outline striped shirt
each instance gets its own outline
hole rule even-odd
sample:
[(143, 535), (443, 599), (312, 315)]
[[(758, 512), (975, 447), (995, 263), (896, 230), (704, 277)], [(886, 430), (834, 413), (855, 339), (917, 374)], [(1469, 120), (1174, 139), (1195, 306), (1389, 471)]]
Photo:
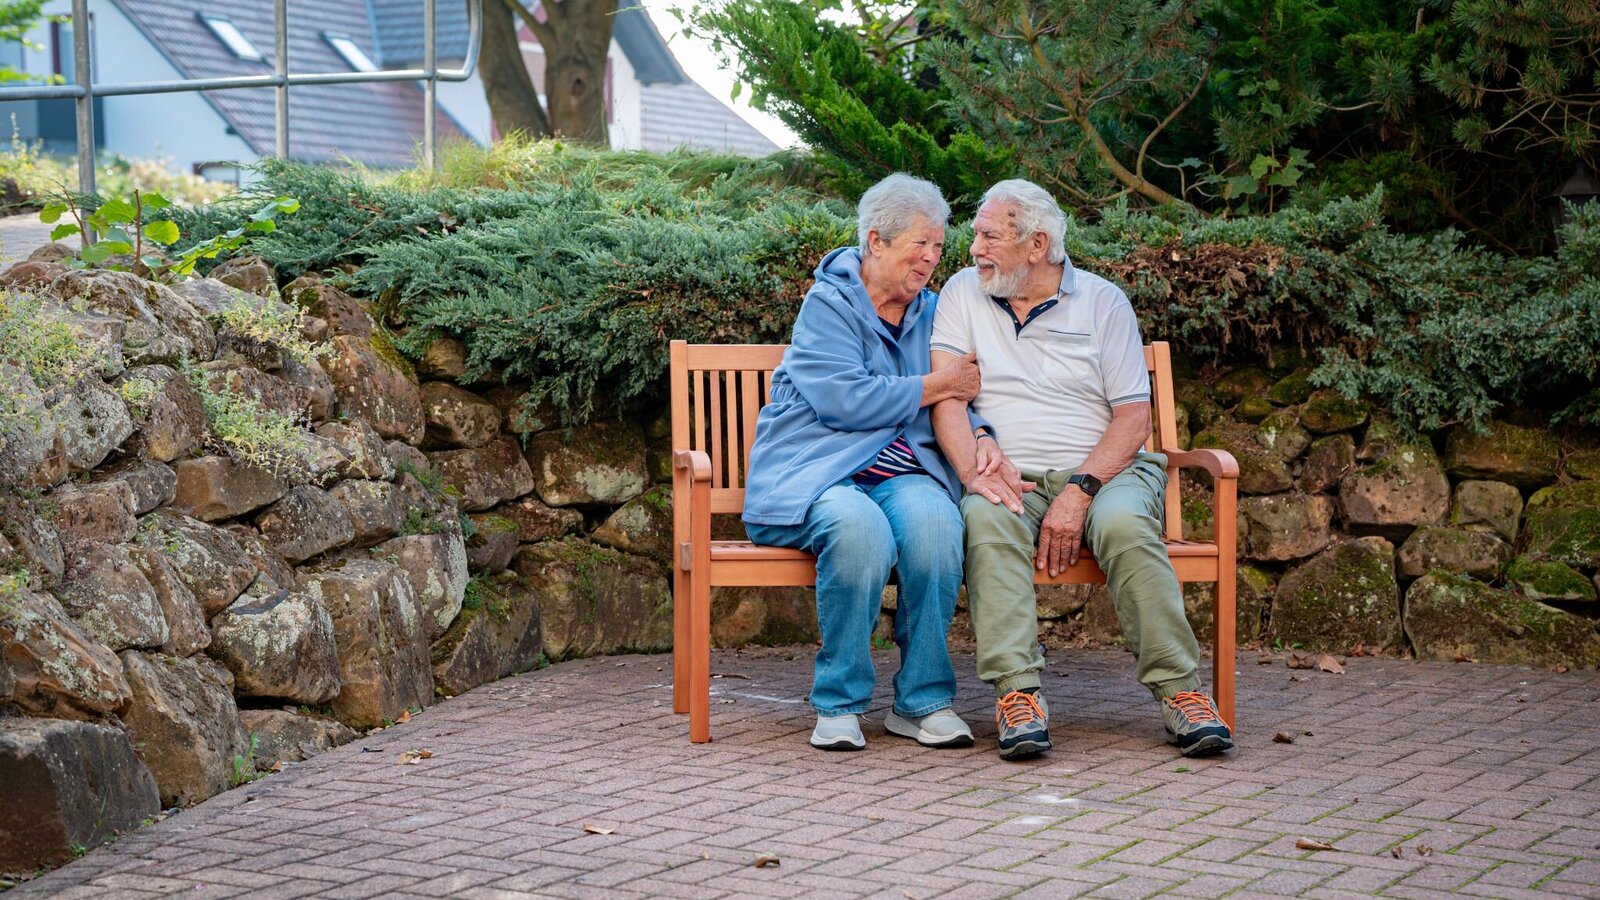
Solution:
[(915, 454), (903, 433), (881, 451), (876, 460), (866, 468), (852, 476), (855, 483), (864, 487), (873, 487), (895, 476), (910, 474), (927, 474), (927, 470), (919, 463)]

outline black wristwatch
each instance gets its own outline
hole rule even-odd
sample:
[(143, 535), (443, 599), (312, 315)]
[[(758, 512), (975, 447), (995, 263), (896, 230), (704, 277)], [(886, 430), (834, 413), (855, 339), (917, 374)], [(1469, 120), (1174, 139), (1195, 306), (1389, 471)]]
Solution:
[(1080, 473), (1070, 476), (1067, 483), (1079, 487), (1088, 497), (1094, 498), (1102, 486), (1102, 481), (1094, 475), (1086, 473)]

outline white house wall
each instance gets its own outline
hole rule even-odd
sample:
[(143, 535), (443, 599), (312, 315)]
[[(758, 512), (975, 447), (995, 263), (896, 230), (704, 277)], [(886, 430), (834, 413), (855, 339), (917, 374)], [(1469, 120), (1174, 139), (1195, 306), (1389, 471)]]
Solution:
[(630, 61), (614, 39), (609, 54), (612, 70), (612, 116), (608, 131), (610, 144), (613, 149), (640, 149), (642, 145), (641, 112), (641, 87)]
[[(166, 160), (173, 171), (192, 172), (196, 163), (255, 160), (259, 155), (230, 129), (223, 117), (198, 93), (165, 94), (103, 98), (100, 110), (106, 151), (130, 157)], [(182, 75), (144, 36), (135, 25), (107, 0), (92, 0), (89, 4), (94, 23), (91, 33), (96, 84), (117, 84), (180, 79)], [(47, 48), (42, 51), (26, 50), (27, 71), (48, 76), (52, 64), (48, 23), (33, 30), (30, 37)], [(70, 15), (71, 5), (67, 0), (57, 0), (45, 6), (46, 15)], [(24, 104), (0, 103), (0, 112), (9, 122), (9, 108)]]

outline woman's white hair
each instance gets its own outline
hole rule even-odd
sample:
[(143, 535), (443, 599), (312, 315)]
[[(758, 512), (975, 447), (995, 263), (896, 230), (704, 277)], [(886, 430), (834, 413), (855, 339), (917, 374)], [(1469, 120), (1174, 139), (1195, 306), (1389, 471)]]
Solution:
[(863, 256), (868, 252), (868, 235), (875, 230), (887, 242), (892, 242), (922, 218), (939, 227), (946, 226), (951, 210), (936, 184), (904, 173), (893, 173), (875, 184), (862, 195), (858, 205), (858, 242)]
[(1045, 234), (1049, 241), (1047, 261), (1055, 265), (1067, 259), (1064, 244), (1065, 216), (1052, 196), (1038, 185), (1023, 179), (1012, 179), (997, 182), (983, 195), (982, 204), (1010, 204), (1014, 206), (1013, 220), (1018, 228), (1018, 243), (1024, 241), (1036, 232)]

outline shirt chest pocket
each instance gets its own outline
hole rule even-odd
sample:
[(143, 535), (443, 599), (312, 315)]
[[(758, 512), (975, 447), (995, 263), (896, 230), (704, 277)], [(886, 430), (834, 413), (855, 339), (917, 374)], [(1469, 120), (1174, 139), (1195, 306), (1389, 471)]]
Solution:
[(1079, 391), (1096, 388), (1100, 385), (1099, 351), (1092, 334), (1055, 329), (1044, 329), (1037, 337), (1042, 374), (1046, 382), (1054, 387)]

